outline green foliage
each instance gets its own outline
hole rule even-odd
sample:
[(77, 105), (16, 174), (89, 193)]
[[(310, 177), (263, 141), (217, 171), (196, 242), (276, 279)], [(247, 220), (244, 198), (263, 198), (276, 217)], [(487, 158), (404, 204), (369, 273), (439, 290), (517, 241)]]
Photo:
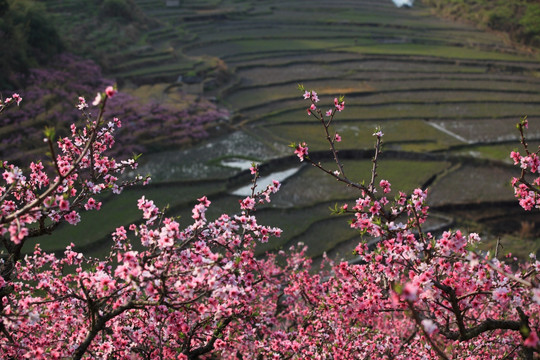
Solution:
[(0, 17), (3, 17), (9, 9), (9, 5), (7, 1), (8, 0), (0, 0)]
[(540, 6), (537, 0), (516, 0), (514, 1), (502, 0), (421, 0), (426, 4), (433, 7), (437, 13), (454, 18), (459, 18), (475, 22), (481, 27), (486, 27), (494, 30), (507, 32), (513, 40), (532, 46), (540, 47)]
[(540, 47), (540, 5), (536, 4), (535, 5), (531, 5), (527, 8), (525, 13), (518, 23), (523, 27), (524, 34), (529, 38), (529, 42), (534, 45)]
[(511, 31), (513, 27), (513, 21), (512, 17), (513, 15), (513, 11), (512, 7), (508, 4), (500, 7), (496, 7), (495, 9), (488, 11), (487, 26), (493, 29), (507, 31)]
[(9, 74), (15, 72), (26, 72), (31, 67), (46, 63), (47, 59), (61, 51), (64, 46), (51, 20), (46, 11), (44, 4), (29, 0), (0, 0), (0, 36), (3, 40), (2, 49), (0, 53), (0, 67), (3, 71), (0, 75), (0, 87), (4, 88), (16, 85), (12, 83), (14, 79), (9, 79)]
[(107, 17), (111, 17), (122, 18), (126, 20), (133, 20), (135, 16), (133, 12), (134, 7), (131, 1), (129, 5), (126, 0), (105, 0), (101, 6), (100, 10), (100, 14)]

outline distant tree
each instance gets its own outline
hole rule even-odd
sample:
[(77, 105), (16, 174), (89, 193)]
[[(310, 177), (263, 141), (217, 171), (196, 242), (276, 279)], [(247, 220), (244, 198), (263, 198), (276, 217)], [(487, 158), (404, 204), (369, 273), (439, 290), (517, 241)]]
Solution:
[[(424, 225), (428, 219), (427, 190), (418, 188), (408, 195), (400, 191), (392, 193), (391, 183), (376, 176), (385, 134), (376, 128), (371, 174), (360, 183), (350, 179), (337, 151), (342, 138), (333, 128), (336, 114), (345, 109), (344, 97), (335, 98), (332, 107), (320, 107), (317, 92), (303, 89), (309, 117), (320, 122), (334, 161), (331, 167), (311, 159), (307, 143), (290, 144), (301, 161), (309, 163), (348, 187), (359, 191), (356, 202), (335, 207), (334, 212), (351, 216), (349, 226), (376, 241), (370, 244), (363, 240), (354, 248), (359, 261), (334, 263), (325, 256), (319, 272), (313, 267), (302, 246), (285, 251), (263, 257), (255, 257), (256, 245), (281, 235), (281, 229), (259, 224), (254, 213), (258, 205), (271, 202), (271, 196), (281, 188), (277, 181), (256, 192), (260, 169), (253, 163), (251, 195), (239, 201), (239, 213), (207, 220), (206, 213), (212, 203), (205, 195), (198, 199), (189, 220), (168, 217), (143, 195), (136, 204), (142, 212), (142, 222), (112, 229), (111, 252), (102, 259), (90, 258), (68, 246), (62, 257), (42, 250), (37, 244), (32, 253), (22, 254), (23, 243), (36, 235), (53, 232), (59, 223), (78, 224), (82, 211), (99, 211), (102, 204), (93, 197), (104, 192), (119, 193), (123, 187), (144, 179), (140, 176), (123, 183), (119, 176), (126, 169), (136, 167), (136, 158), (118, 161), (108, 155), (122, 121), (103, 112), (109, 99), (116, 96), (116, 89), (109, 85), (89, 106), (81, 96), (76, 106), (84, 120), (83, 126), (70, 125), (71, 133), (58, 139), (50, 127), (45, 132), (51, 161), (30, 163), (29, 170), (4, 161), (0, 190), (0, 239), (5, 248), (0, 266), (0, 359), (56, 359), (211, 360), (327, 360), (370, 359), (414, 360), (487, 359), (534, 360), (540, 356), (540, 262), (533, 253), (528, 260), (514, 266), (497, 256), (478, 251), (479, 234), (449, 230), (440, 235), (426, 232)], [(510, 154), (521, 175), (511, 180), (516, 196), (524, 210), (540, 209), (540, 149), (528, 147), (525, 134), (528, 122), (524, 117), (518, 125), (523, 148)], [(0, 111), (23, 101), (16, 92), (0, 104)]]
[(0, 87), (4, 88), (19, 85), (11, 75), (15, 72), (21, 72), (25, 73), (31, 68), (45, 63), (52, 56), (60, 52), (63, 47), (62, 42), (51, 20), (47, 15), (45, 5), (31, 0), (0, 0), (0, 33), (2, 40), (2, 51), (0, 51), (0, 67), (3, 71), (0, 75)]
[(103, 16), (112, 17), (122, 18), (128, 20), (133, 20), (134, 16), (133, 11), (134, 7), (125, 0), (105, 0), (101, 6), (100, 12)]
[(529, 42), (536, 46), (540, 47), (540, 4), (528, 5), (530, 6), (526, 9), (525, 13), (519, 22), (523, 27), (524, 35), (527, 37)]
[(8, 4), (7, 0), (0, 0), (0, 16), (4, 16), (6, 12), (7, 12), (9, 8), (9, 4)]

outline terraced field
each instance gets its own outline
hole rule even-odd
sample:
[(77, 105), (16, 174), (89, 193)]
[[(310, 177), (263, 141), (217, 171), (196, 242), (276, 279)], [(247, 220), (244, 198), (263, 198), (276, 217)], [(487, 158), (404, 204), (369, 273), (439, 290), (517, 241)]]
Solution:
[[(348, 245), (358, 240), (358, 234), (346, 229), (345, 219), (331, 217), (327, 208), (335, 203), (354, 199), (356, 194), (325, 179), (322, 173), (301, 166), (290, 156), (289, 142), (307, 141), (311, 151), (327, 149), (322, 130), (306, 112), (306, 107), (296, 86), (299, 82), (318, 92), (322, 104), (330, 105), (335, 95), (345, 95), (347, 107), (337, 118), (336, 129), (343, 136), (342, 151), (349, 150), (347, 166), (359, 181), (369, 175), (369, 157), (365, 151), (373, 146), (373, 128), (381, 126), (385, 134), (385, 154), (382, 161), (381, 176), (395, 181), (394, 190), (429, 185), (432, 205), (448, 214), (460, 215), (454, 219), (472, 230), (489, 231), (494, 217), (507, 218), (510, 231), (519, 231), (521, 214), (506, 212), (507, 206), (515, 207), (508, 181), (518, 171), (510, 168), (507, 153), (518, 145), (514, 124), (525, 114), (530, 118), (531, 140), (540, 140), (540, 57), (534, 53), (523, 53), (493, 34), (482, 32), (466, 25), (448, 22), (432, 16), (429, 9), (419, 4), (412, 9), (396, 8), (390, 0), (336, 0), (332, 1), (268, 0), (184, 0), (179, 8), (166, 8), (162, 0), (136, 0), (137, 4), (150, 16), (157, 18), (162, 23), (138, 43), (110, 55), (117, 64), (112, 74), (123, 84), (176, 83), (178, 77), (195, 77), (202, 81), (203, 95), (214, 96), (234, 113), (224, 135), (194, 148), (148, 155), (144, 168), (154, 174), (155, 184), (146, 197), (155, 197), (159, 205), (170, 204), (172, 212), (189, 220), (188, 204), (201, 192), (209, 193), (214, 203), (211, 214), (235, 211), (238, 198), (230, 193), (249, 177), (238, 169), (222, 166), (222, 159), (243, 159), (269, 162), (267, 173), (292, 168), (301, 169), (288, 178), (272, 206), (258, 210), (261, 222), (283, 227), (285, 237), (262, 247), (260, 251), (286, 247), (297, 241), (308, 242), (315, 258), (327, 250), (337, 256), (350, 256)], [(115, 210), (109, 222), (118, 225), (136, 220), (136, 213)], [(518, 240), (526, 253), (540, 249), (537, 233)], [(134, 207), (134, 197), (141, 190), (130, 190), (126, 200), (110, 200), (112, 207)], [(457, 208), (473, 204), (477, 210), (473, 218), (467, 219)], [(59, 240), (54, 246), (68, 241), (74, 234), (66, 227), (58, 232)], [(84, 244), (93, 244), (107, 235), (90, 233)], [(518, 238), (507, 233), (503, 241), (510, 243)], [(488, 241), (499, 234), (492, 233), (485, 236)], [(447, 221), (434, 221), (434, 228)], [(537, 216), (529, 221), (540, 222)]]

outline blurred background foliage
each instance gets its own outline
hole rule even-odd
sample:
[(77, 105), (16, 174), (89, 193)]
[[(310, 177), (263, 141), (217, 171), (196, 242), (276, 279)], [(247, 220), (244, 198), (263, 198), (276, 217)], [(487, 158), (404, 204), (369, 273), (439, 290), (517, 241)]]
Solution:
[(63, 43), (51, 19), (48, 15), (44, 3), (28, 0), (0, 0), (0, 37), (2, 41), (2, 50), (0, 54), (0, 88), (17, 85), (15, 79), (10, 79), (9, 75), (16, 72), (27, 73), (30, 68), (42, 65), (52, 56), (60, 52), (63, 48)]
[(535, 47), (540, 47), (540, 3), (536, 0), (425, 0), (421, 1), (430, 6), (434, 7), (436, 13), (438, 14), (456, 19), (462, 19), (474, 22), (480, 27), (503, 32), (508, 33), (511, 40), (527, 45)]

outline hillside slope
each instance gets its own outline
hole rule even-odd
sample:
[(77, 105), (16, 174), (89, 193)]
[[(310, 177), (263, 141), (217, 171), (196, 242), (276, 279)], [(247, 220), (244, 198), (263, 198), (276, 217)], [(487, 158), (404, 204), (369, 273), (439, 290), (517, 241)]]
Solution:
[(536, 0), (515, 0), (513, 1), (503, 0), (422, 0), (423, 3), (434, 8), (436, 14), (455, 19), (460, 19), (470, 21), (476, 24), (482, 28), (500, 31), (507, 33), (512, 40), (527, 45), (540, 48), (540, 3)]

